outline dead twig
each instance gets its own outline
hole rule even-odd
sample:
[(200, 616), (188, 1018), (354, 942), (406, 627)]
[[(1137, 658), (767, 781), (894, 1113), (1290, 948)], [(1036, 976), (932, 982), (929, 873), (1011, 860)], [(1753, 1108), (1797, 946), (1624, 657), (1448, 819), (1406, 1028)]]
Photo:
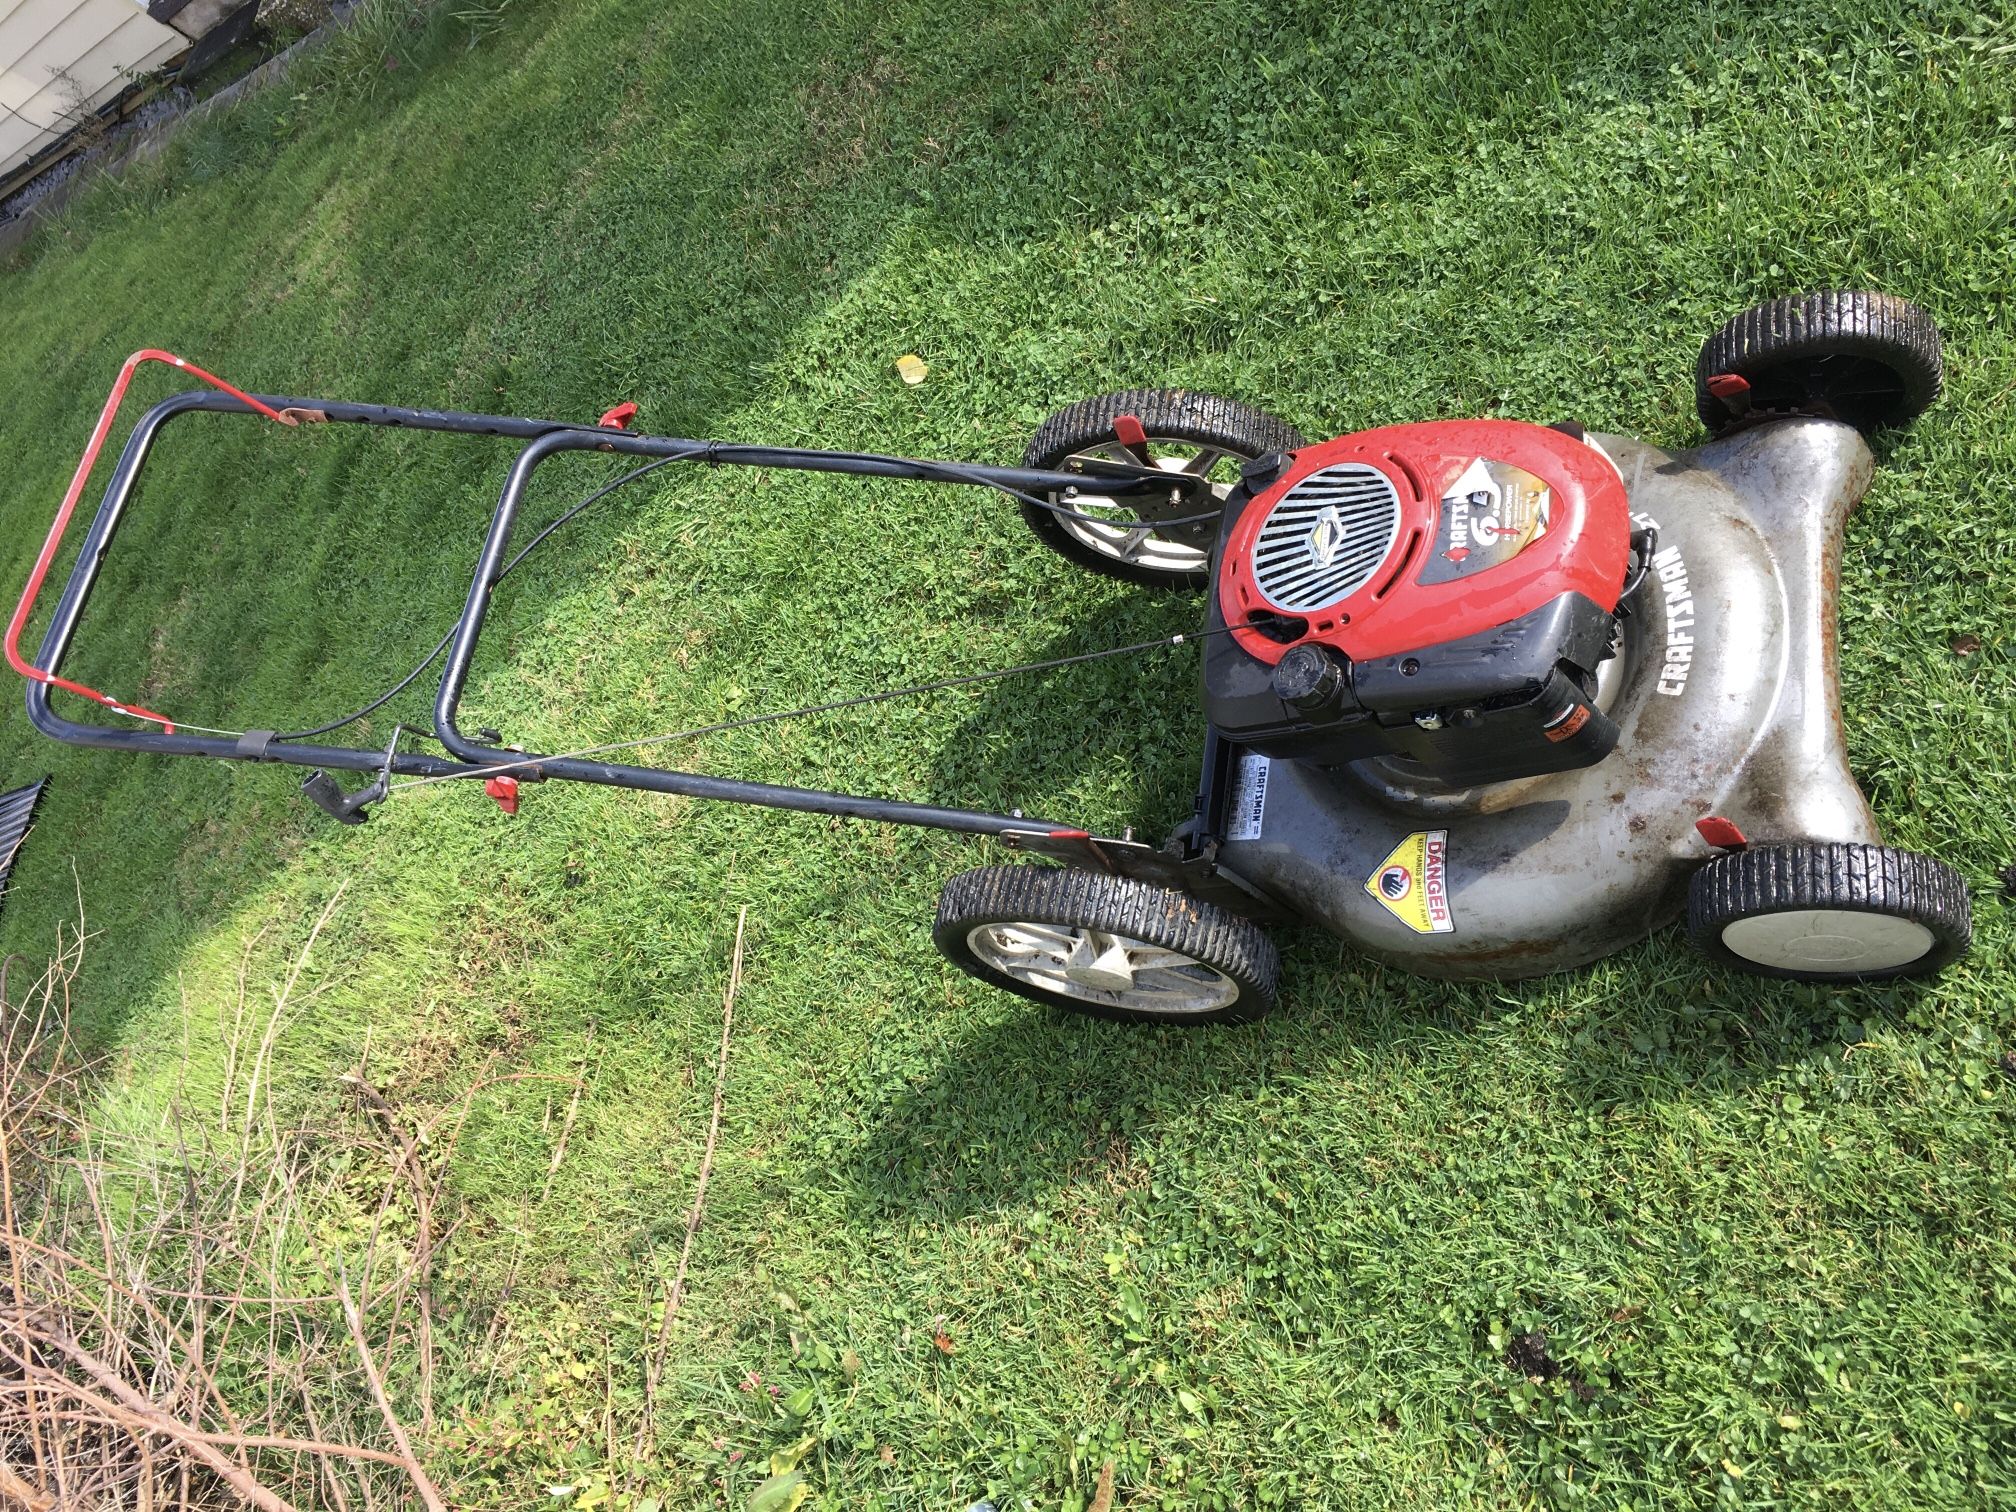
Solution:
[[(173, 1436), (231, 1448), (278, 1450), (332, 1458), (374, 1462), (406, 1469), (407, 1461), (397, 1453), (320, 1439), (270, 1435), (215, 1433), (181, 1424)], [(48, 1388), (53, 1392), (94, 1405), (94, 1413), (51, 1413), (53, 1419), (69, 1419), (135, 1426), (154, 1431), (152, 1421), (59, 1378)], [(0, 1394), (28, 1391), (27, 1382), (0, 1382)]]
[(734, 1007), (741, 980), (747, 905), (739, 910), (729, 978), (724, 997), (723, 1016), (710, 1123), (675, 1276), (667, 1290), (664, 1311), (647, 1377), (647, 1426), (650, 1420), (649, 1404), (655, 1401), (674, 1319), (682, 1301), (692, 1248), (700, 1222), (723, 1114), (726, 1072)]
[(232, 1024), (227, 1036), (227, 1052), (219, 1101), (219, 1131), (228, 1131), (228, 1121), (241, 1047), (247, 999), (247, 982), (253, 952), (268, 930), (263, 927), (247, 940), (240, 956), (236, 979), (235, 1010)]
[[(423, 1242), (386, 1282), (369, 1280), (380, 1246), (377, 1220), (365, 1240), (362, 1279), (334, 1266), (337, 1288), (321, 1296), (292, 1296), (303, 1241), (345, 1179), (355, 1120), (282, 1127), (273, 1068), (278, 1036), (322, 987), (307, 988), (308, 958), (335, 912), (336, 898), (321, 910), (267, 1012), (248, 1012), (249, 973), (241, 959), (235, 1007), (228, 986), (217, 1026), (226, 1039), (227, 1079), (216, 1108), (195, 1109), (179, 1083), (157, 1131), (123, 1131), (87, 1116), (103, 1095), (69, 1032), (70, 996), (88, 937), (82, 928), (61, 930), (49, 968), (25, 995), (11, 961), (0, 1018), (0, 1414), (0, 1505), (42, 1512), (71, 1507), (213, 1507), (235, 1502), (267, 1512), (289, 1512), (301, 1502), (345, 1512), (360, 1493), (365, 1512), (382, 1502), (390, 1473), (407, 1482), (395, 1497), (440, 1512), (445, 1506), (391, 1407), (384, 1380), (412, 1369), (413, 1335), (400, 1327), (401, 1299), (430, 1286), (432, 1259), (459, 1226), (443, 1222), (443, 1187), (423, 1170), (419, 1142), (379, 1108), (391, 1138), (365, 1132), (363, 1143), (393, 1156), (388, 1195), (410, 1185), (420, 1212)], [(190, 1001), (184, 1012), (200, 1022), (207, 1005)], [(388, 1335), (374, 1355), (366, 1327)]]
[[(270, 1066), (272, 1051), (281, 1029), (283, 1013), (293, 1000), (294, 991), (321, 932), (332, 917), (348, 885), (347, 879), (339, 884), (312, 925), (307, 939), (294, 961), (287, 980), (275, 996), (274, 1006), (248, 1072), (245, 1107), (245, 1127), (250, 1127), (260, 1086), (262, 1072)], [(268, 1129), (272, 1129), (271, 1085), (267, 1086)]]
[(416, 1206), (416, 1250), (412, 1266), (419, 1302), (420, 1323), (418, 1331), (422, 1429), (431, 1435), (434, 1427), (432, 1396), (435, 1368), (432, 1293), (429, 1283), (433, 1248), (433, 1188), (414, 1142), (398, 1124), (391, 1105), (360, 1071), (338, 1078), (352, 1087), (397, 1145), (398, 1164), (405, 1175)]
[(0, 1497), (4, 1497), (10, 1505), (19, 1506), (29, 1512), (53, 1512), (58, 1504), (55, 1497), (38, 1491), (13, 1473), (4, 1462), (0, 1462)]
[(417, 1493), (430, 1512), (446, 1512), (446, 1504), (414, 1454), (409, 1438), (390, 1402), (364, 1332), (359, 1308), (339, 1270), (338, 1287), (345, 1320), (372, 1395), (403, 1460), (403, 1466)]
[(36, 1336), (56, 1349), (112, 1398), (110, 1402), (66, 1379), (62, 1374), (37, 1363), (33, 1356), (33, 1337), (23, 1338), (19, 1351), (2, 1346), (31, 1377), (46, 1385), (83, 1400), (113, 1416), (130, 1415), (149, 1432), (181, 1444), (244, 1501), (267, 1512), (295, 1512), (291, 1505), (257, 1481), (249, 1472), (184, 1423), (157, 1408), (95, 1355), (56, 1331), (38, 1330)]

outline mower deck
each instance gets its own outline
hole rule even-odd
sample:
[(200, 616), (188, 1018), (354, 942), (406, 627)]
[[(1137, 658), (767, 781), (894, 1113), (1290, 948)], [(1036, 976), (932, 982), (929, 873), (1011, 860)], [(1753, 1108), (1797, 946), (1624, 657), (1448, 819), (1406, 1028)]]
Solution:
[(1632, 599), (1622, 653), (1606, 664), (1598, 701), (1624, 731), (1616, 753), (1594, 766), (1459, 791), (1412, 783), (1389, 761), (1336, 770), (1242, 753), (1218, 863), (1373, 956), (1434, 977), (1507, 979), (1574, 969), (1637, 941), (1682, 913), (1690, 876), (1711, 851), (1694, 826), (1709, 815), (1729, 819), (1751, 840), (1879, 842), (1877, 823), (1846, 765), (1833, 646), (1843, 523), (1870, 483), (1873, 458), (1858, 432), (1838, 422), (1802, 418), (1747, 429), (1693, 451), (1668, 452), (1624, 437), (1594, 437), (1623, 473), (1635, 522), (1659, 531), (1651, 578)]

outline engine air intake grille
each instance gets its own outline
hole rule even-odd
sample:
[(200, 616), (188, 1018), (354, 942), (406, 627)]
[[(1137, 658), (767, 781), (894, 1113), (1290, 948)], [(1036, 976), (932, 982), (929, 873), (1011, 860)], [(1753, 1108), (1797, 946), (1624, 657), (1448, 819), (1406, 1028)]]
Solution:
[(1393, 483), (1375, 467), (1356, 462), (1333, 464), (1300, 480), (1277, 502), (1254, 539), (1252, 569), (1255, 584), (1271, 603), (1284, 611), (1305, 613), (1331, 605), (1366, 585), (1387, 557), (1399, 532), (1402, 509)]

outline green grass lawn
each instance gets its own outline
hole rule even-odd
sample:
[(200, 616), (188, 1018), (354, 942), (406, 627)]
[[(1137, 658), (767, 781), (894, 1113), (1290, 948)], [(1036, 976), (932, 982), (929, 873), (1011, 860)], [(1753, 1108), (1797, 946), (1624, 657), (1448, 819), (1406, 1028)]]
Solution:
[[(55, 774), (0, 925), (0, 949), (41, 958), (81, 899), (91, 930), (79, 1022), (108, 1060), (104, 1116), (137, 1126), (222, 1084), (217, 1022), (237, 983), (278, 977), (341, 885), (274, 1067), (283, 1098), (313, 1108), (365, 1051), (387, 1095), (417, 1118), (484, 1074), (580, 1074), (588, 1090), (549, 1185), (565, 1092), (523, 1081), (482, 1092), (454, 1153), (440, 1434), (422, 1447), (460, 1507), (568, 1506), (610, 1468), (595, 1423), (638, 1410), (650, 1300), (675, 1263), (706, 1133), (730, 942), (745, 904), (749, 936), (719, 1150), (650, 1464), (631, 1468), (663, 1507), (745, 1506), (770, 1452), (804, 1440), (815, 1507), (1083, 1509), (1112, 1459), (1120, 1508), (1435, 1505), (1956, 1507), (2016, 1504), (2016, 1089), (1996, 1067), (2016, 1031), (2015, 932), (1995, 875), (2015, 854), (2016, 12), (2008, 3), (1197, 5), (602, 0), (371, 25), (291, 81), (183, 134), (161, 162), (86, 197), (0, 271), (0, 583), (19, 584), (121, 357), (156, 343), (262, 390), (581, 419), (635, 398), (651, 431), (1012, 462), (1044, 413), (1084, 394), (1140, 383), (1219, 390), (1278, 411), (1312, 435), (1439, 415), (1504, 414), (1692, 443), (1691, 366), (1701, 337), (1746, 304), (1802, 288), (1877, 287), (1924, 302), (1947, 332), (1948, 397), (1911, 431), (1884, 438), (1875, 488), (1850, 526), (1840, 636), (1852, 760), (1893, 843), (1943, 854), (1974, 884), (1976, 949), (1935, 984), (1842, 990), (1776, 986), (1708, 971), (1673, 932), (1577, 975), (1490, 988), (1413, 981), (1315, 935), (1284, 933), (1285, 1007), (1261, 1026), (1184, 1034), (1074, 1021), (979, 987), (936, 956), (925, 928), (943, 877), (995, 856), (966, 840), (581, 787), (530, 787), (514, 821), (465, 783), (401, 793), (363, 830), (337, 829), (297, 799), (290, 770), (131, 759), (54, 747), (0, 712), (0, 787)], [(1199, 606), (1082, 575), (1035, 546), (1011, 505), (971, 490), (678, 468), (602, 505), (513, 577), (491, 622), (464, 722), (561, 749), (1186, 630)], [(67, 670), (205, 726), (290, 726), (359, 705), (431, 646), (458, 609), (508, 453), (492, 443), (195, 419), (171, 428)], [(1187, 811), (1199, 732), (1188, 649), (683, 747), (701, 770), (1163, 830)], [(542, 470), (527, 521), (547, 519), (614, 466), (578, 456)], [(1529, 1379), (1511, 1341), (1543, 1327), (1557, 1372)], [(430, 704), (427, 682), (362, 731), (374, 743)], [(891, 364), (914, 350), (932, 373), (911, 390)]]

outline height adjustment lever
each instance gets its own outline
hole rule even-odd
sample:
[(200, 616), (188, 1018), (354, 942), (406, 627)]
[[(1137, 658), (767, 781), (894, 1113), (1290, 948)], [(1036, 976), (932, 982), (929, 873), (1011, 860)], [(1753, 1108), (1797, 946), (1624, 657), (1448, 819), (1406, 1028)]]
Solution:
[(1140, 419), (1132, 414), (1119, 414), (1114, 421), (1115, 438), (1123, 449), (1142, 467), (1154, 466), (1150, 451), (1145, 427)]
[(1705, 386), (1710, 395), (1719, 400), (1732, 419), (1741, 419), (1750, 413), (1753, 401), (1752, 386), (1743, 375), (1732, 373), (1716, 373), (1706, 379)]

